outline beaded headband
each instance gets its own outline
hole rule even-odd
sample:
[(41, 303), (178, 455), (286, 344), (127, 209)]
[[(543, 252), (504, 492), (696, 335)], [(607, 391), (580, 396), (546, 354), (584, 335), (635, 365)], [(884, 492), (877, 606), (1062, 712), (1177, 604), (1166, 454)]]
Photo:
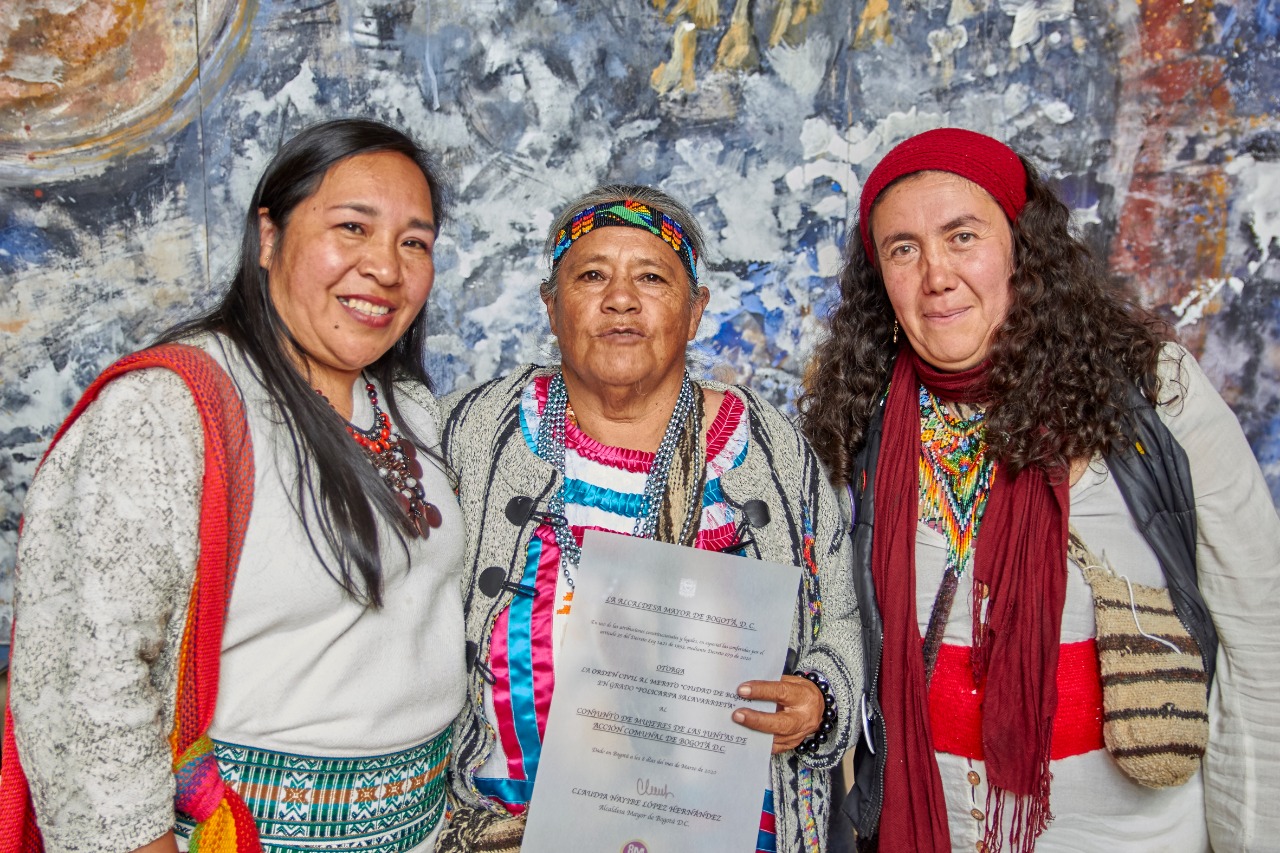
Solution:
[(989, 136), (959, 128), (940, 128), (915, 135), (893, 148), (872, 171), (864, 185), (860, 198), (859, 225), (861, 236), (868, 258), (878, 266), (870, 232), (870, 209), (881, 193), (898, 178), (920, 171), (943, 171), (961, 176), (985, 189), (1000, 206), (1011, 223), (1016, 221), (1026, 202), (1026, 171), (1016, 153), (1003, 143)]
[(596, 228), (610, 226), (627, 226), (643, 229), (665, 241), (676, 252), (693, 285), (697, 283), (696, 263), (697, 255), (692, 243), (685, 239), (681, 225), (660, 211), (640, 202), (628, 199), (587, 207), (576, 213), (568, 226), (560, 230), (552, 255), (552, 270), (556, 268), (574, 242)]

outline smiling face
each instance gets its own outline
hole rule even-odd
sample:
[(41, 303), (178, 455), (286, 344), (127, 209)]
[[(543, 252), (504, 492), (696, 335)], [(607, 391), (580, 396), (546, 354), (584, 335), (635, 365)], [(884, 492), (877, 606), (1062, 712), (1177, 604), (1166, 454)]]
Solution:
[(995, 329), (1004, 321), (1012, 301), (1013, 239), (1009, 223), (998, 203), (979, 185), (951, 173), (931, 171), (908, 176), (886, 190), (872, 209), (870, 223), (880, 269), (895, 315), (917, 355), (941, 371), (961, 371), (979, 364), (987, 355)]
[(678, 255), (662, 239), (644, 230), (625, 226), (600, 227), (576, 240), (558, 265), (556, 293), (544, 297), (552, 332), (558, 339), (566, 382), (601, 390), (629, 387), (640, 393), (680, 381), (684, 371), (686, 345), (694, 338), (710, 293), (703, 287), (692, 300), (689, 280)]
[(402, 336), (424, 306), (434, 282), (433, 247), (436, 235), (430, 188), (421, 170), (411, 159), (395, 151), (360, 154), (338, 162), (326, 174), (315, 193), (295, 206), (282, 230), (264, 208), (259, 211), (260, 265), (268, 270), (270, 298), (285, 324), (307, 356), (299, 366), (315, 387), (338, 405), (349, 399), (351, 386), (360, 371), (385, 354)]

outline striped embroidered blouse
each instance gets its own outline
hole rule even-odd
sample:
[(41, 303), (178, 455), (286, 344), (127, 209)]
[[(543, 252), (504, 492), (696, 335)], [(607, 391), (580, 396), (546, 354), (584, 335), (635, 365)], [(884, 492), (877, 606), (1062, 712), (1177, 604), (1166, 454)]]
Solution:
[[(496, 682), (485, 690), (485, 717), (498, 734), (495, 749), (475, 776), (479, 791), (516, 812), (522, 812), (531, 795), (554, 684), (554, 650), (561, 641), (574, 594), (560, 566), (560, 553), (552, 528), (543, 524), (534, 531), (520, 584), (539, 590), (535, 597), (517, 595), (495, 623), (489, 661)], [(630, 535), (639, 516), (644, 485), (655, 454), (604, 445), (583, 433), (572, 420), (566, 425), (565, 470), (565, 514), (578, 544), (588, 528)], [(707, 433), (706, 483), (696, 548), (718, 550), (736, 542), (735, 515), (720, 489), (720, 475), (740, 464), (746, 455), (749, 432), (742, 401), (728, 393)], [(520, 423), (526, 443), (533, 452), (551, 377), (541, 375), (527, 386), (521, 398)], [(772, 850), (773, 809), (766, 809), (761, 828), (770, 830), (761, 849)]]

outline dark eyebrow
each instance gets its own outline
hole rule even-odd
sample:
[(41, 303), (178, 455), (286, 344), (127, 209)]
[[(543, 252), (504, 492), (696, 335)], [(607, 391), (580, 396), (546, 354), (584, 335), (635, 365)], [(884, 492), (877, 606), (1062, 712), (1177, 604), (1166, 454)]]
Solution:
[(912, 233), (903, 231), (885, 235), (877, 243), (877, 249), (882, 250), (890, 244), (902, 240), (909, 239), (914, 236)]
[[(373, 217), (378, 214), (377, 208), (361, 203), (353, 202), (334, 205), (334, 209), (348, 209), (367, 216)], [(437, 230), (436, 226), (432, 221), (413, 218), (408, 223), (410, 228), (429, 231), (434, 234)]]
[[(963, 214), (945, 223), (938, 231), (945, 232), (969, 225), (989, 225), (986, 220), (973, 214)], [(877, 242), (877, 248), (882, 248), (889, 244), (899, 240), (910, 239), (916, 236), (911, 232), (902, 231), (887, 235)]]
[(988, 225), (987, 221), (981, 217), (971, 214), (965, 214), (955, 218), (944, 225), (941, 230), (948, 231), (968, 225)]

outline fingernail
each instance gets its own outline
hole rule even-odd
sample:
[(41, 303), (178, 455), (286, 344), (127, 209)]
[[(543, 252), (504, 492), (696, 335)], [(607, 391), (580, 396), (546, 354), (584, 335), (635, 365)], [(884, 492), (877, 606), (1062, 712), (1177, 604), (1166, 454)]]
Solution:
[(740, 724), (745, 722), (745, 713), (739, 710), (733, 713), (732, 717), (735, 722)]
[(742, 697), (747, 698), (751, 696), (751, 689), (750, 685), (746, 684), (742, 684), (737, 688), (738, 695)]

